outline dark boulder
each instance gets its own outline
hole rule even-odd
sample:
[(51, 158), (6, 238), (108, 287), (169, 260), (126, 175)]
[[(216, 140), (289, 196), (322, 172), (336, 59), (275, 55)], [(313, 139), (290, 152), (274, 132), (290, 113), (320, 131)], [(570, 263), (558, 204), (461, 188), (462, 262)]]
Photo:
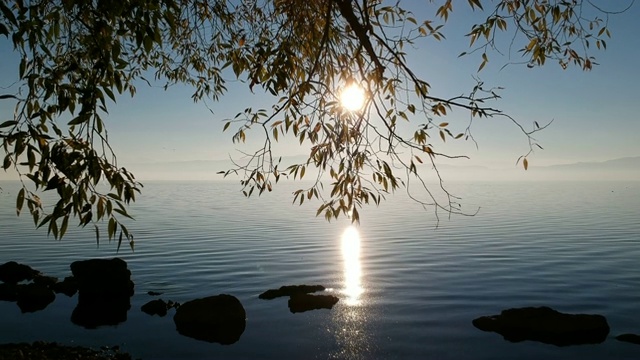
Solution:
[(320, 285), (292, 285), (288, 286), (283, 286), (278, 289), (270, 289), (266, 291), (259, 295), (259, 298), (269, 300), (279, 297), (287, 296), (291, 296), (299, 294), (307, 294), (325, 290), (325, 287)]
[(291, 296), (288, 302), (288, 307), (292, 313), (303, 312), (311, 310), (320, 309), (330, 309), (339, 301), (338, 297), (331, 295), (320, 295), (300, 294), (296, 294)]
[(617, 341), (627, 342), (640, 345), (640, 335), (634, 334), (623, 334), (616, 336)]
[(0, 283), (0, 301), (17, 301), (18, 297), (18, 285), (11, 283)]
[(244, 308), (238, 299), (230, 295), (222, 294), (215, 296), (211, 296), (186, 302), (177, 309), (173, 319), (177, 330), (181, 334), (196, 339), (210, 342), (214, 342), (226, 345), (234, 343), (238, 341), (244, 331), (246, 324), (246, 313)]
[(155, 299), (157, 300), (152, 300), (142, 305), (141, 310), (146, 313), (150, 315), (158, 315), (161, 317), (165, 316), (169, 307), (167, 303), (161, 299)]
[(78, 291), (83, 294), (88, 296), (105, 297), (129, 297), (133, 295), (134, 291), (134, 285), (131, 279), (131, 271), (127, 268), (127, 264), (124, 260), (117, 258), (112, 259), (93, 259), (73, 262), (71, 265), (71, 271), (78, 284)]
[(71, 264), (71, 269), (78, 286), (78, 305), (73, 311), (71, 319), (73, 323), (88, 328), (94, 328), (105, 325), (116, 325), (127, 320), (127, 313), (130, 308), (130, 298), (134, 292), (134, 285), (130, 278), (131, 274), (125, 261), (118, 258), (112, 259), (94, 259), (82, 261), (77, 261)]
[(15, 284), (22, 281), (28, 280), (32, 280), (39, 272), (33, 269), (29, 265), (20, 264), (14, 261), (11, 261), (0, 265), (0, 281), (7, 283)]
[(55, 300), (55, 293), (48, 287), (42, 284), (30, 283), (32, 284), (18, 285), (17, 300), (17, 304), (23, 313), (42, 310)]
[(562, 313), (548, 307), (526, 307), (503, 310), (500, 315), (484, 316), (473, 320), (473, 325), (480, 330), (496, 332), (502, 335), (506, 341), (517, 342), (528, 340), (537, 341), (560, 346), (601, 343), (605, 340), (609, 332), (609, 326), (605, 317), (601, 315), (579, 314), (570, 314)]
[(63, 281), (55, 283), (52, 287), (55, 293), (62, 293), (70, 297), (72, 297), (78, 290), (78, 286), (77, 282), (73, 276), (64, 277)]

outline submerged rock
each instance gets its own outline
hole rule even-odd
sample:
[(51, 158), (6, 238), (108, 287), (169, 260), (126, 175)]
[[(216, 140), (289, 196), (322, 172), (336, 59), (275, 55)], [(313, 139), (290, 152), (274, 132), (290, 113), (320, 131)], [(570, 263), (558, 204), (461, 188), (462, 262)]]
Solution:
[(288, 286), (283, 286), (278, 289), (270, 289), (266, 291), (259, 295), (259, 298), (269, 300), (279, 297), (287, 296), (291, 296), (299, 294), (307, 294), (325, 290), (325, 287), (321, 285), (292, 285)]
[(10, 261), (1, 265), (0, 266), (0, 281), (7, 283), (15, 284), (27, 280), (32, 280), (39, 272), (33, 269), (29, 265), (20, 264), (14, 261)]
[(570, 314), (562, 313), (548, 307), (526, 307), (503, 310), (500, 315), (484, 316), (473, 320), (473, 325), (480, 330), (496, 332), (502, 335), (506, 341), (517, 342), (528, 340), (537, 341), (560, 346), (601, 343), (605, 340), (609, 332), (609, 326), (605, 317), (601, 315), (579, 314)]
[(23, 285), (18, 285), (17, 298), (17, 304), (23, 313), (42, 310), (55, 300), (55, 294), (50, 288), (44, 285), (35, 283)]
[(157, 300), (152, 300), (142, 305), (141, 310), (146, 313), (150, 315), (158, 315), (161, 317), (165, 316), (169, 307), (167, 303), (161, 299), (155, 299)]
[(211, 342), (219, 343), (225, 345), (232, 344), (238, 341), (244, 331), (246, 324), (246, 313), (244, 308), (238, 299), (232, 295), (222, 294), (215, 296), (211, 296), (186, 302), (177, 309), (173, 319), (177, 330), (181, 334), (196, 339)]
[(130, 308), (130, 298), (134, 292), (134, 283), (130, 280), (131, 273), (127, 267), (127, 263), (123, 259), (116, 258), (112, 259), (95, 259), (73, 262), (70, 266), (78, 287), (78, 305), (74, 310), (71, 317), (72, 322), (86, 328), (94, 328), (105, 325), (116, 325), (127, 320), (127, 313)]
[(321, 295), (299, 294), (291, 296), (288, 302), (288, 307), (292, 313), (303, 312), (311, 310), (320, 309), (331, 309), (339, 301), (338, 297), (331, 295)]
[(617, 341), (627, 342), (640, 345), (640, 335), (634, 334), (629, 334), (623, 334), (616, 336)]
[(62, 293), (70, 297), (72, 297), (78, 290), (78, 286), (77, 282), (73, 276), (64, 277), (63, 281), (55, 283), (52, 287), (55, 293)]

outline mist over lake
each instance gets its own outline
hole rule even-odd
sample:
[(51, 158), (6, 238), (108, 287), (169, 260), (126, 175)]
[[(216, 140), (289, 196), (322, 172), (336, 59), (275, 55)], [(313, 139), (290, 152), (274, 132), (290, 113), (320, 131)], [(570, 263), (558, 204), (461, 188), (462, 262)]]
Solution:
[[(244, 199), (236, 182), (147, 182), (132, 211), (137, 221), (128, 224), (136, 239), (134, 253), (125, 244), (116, 255), (116, 244), (103, 235), (97, 248), (93, 229), (71, 229), (60, 242), (46, 236), (46, 231), (35, 229), (28, 213), (15, 217), (16, 182), (2, 182), (0, 196), (0, 264), (14, 259), (59, 279), (70, 275), (69, 264), (79, 259), (119, 257), (127, 261), (136, 288), (125, 323), (91, 330), (72, 324), (69, 318), (78, 300), (60, 294), (44, 311), (22, 314), (15, 303), (0, 301), (0, 342), (50, 341), (87, 346), (118, 345), (138, 359), (396, 359), (419, 358), (446, 359), (636, 359), (639, 347), (614, 340), (615, 335), (640, 331), (640, 181), (581, 182), (493, 182), (449, 184), (453, 193), (462, 197), (463, 210), (478, 214), (470, 217), (441, 215), (438, 224), (431, 209), (424, 210), (399, 191), (378, 207), (368, 206), (361, 213), (361, 223), (354, 228), (359, 237), (357, 256), (346, 255), (342, 237), (351, 225), (347, 219), (329, 222), (314, 216), (317, 205), (291, 205), (291, 191), (305, 184), (283, 183), (261, 198)], [(544, 305), (569, 313), (591, 313), (605, 315), (612, 329), (605, 343), (561, 347), (530, 341), (510, 343), (497, 334), (479, 331), (470, 322), (478, 316), (495, 314), (506, 308)], [(226, 345), (199, 341), (178, 334), (170, 312), (166, 317), (150, 316), (140, 310), (141, 305), (154, 298), (147, 291), (162, 292), (162, 298), (182, 302), (209, 295), (232, 294), (241, 301), (247, 313), (246, 328), (237, 343)], [(296, 284), (321, 284), (341, 300), (332, 308), (292, 314), (285, 299), (263, 300), (257, 296), (267, 289)]]

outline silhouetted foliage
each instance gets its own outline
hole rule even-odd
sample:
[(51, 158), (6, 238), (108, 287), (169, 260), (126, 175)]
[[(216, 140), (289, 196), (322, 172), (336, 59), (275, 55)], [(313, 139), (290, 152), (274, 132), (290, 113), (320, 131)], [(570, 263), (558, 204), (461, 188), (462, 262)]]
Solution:
[[(439, 179), (435, 161), (438, 157), (458, 157), (439, 152), (437, 141), (472, 140), (471, 125), (478, 117), (507, 116), (528, 139), (531, 151), (538, 145), (530, 135), (544, 127), (536, 123), (531, 131), (486, 102), (500, 98), (495, 89), (486, 89), (481, 81), (467, 93), (453, 98), (439, 97), (428, 81), (417, 76), (407, 60), (405, 48), (421, 45), (427, 39), (444, 40), (443, 27), (455, 13), (452, 0), (423, 2), (434, 17), (420, 20), (399, 2), (391, 5), (377, 0), (243, 0), (13, 0), (0, 2), (0, 33), (20, 56), (14, 94), (0, 94), (0, 101), (15, 104), (14, 117), (0, 124), (3, 169), (17, 171), (23, 186), (17, 195), (16, 210), (19, 215), (26, 204), (35, 224), (60, 239), (65, 233), (71, 218), (79, 219), (79, 226), (94, 225), (99, 242), (99, 224), (105, 220), (109, 239), (127, 240), (133, 248), (133, 237), (122, 221), (130, 217), (125, 206), (135, 199), (142, 186), (130, 171), (119, 166), (103, 117), (122, 94), (136, 95), (136, 85), (147, 80), (192, 86), (194, 101), (224, 97), (228, 79), (240, 79), (252, 90), (274, 95), (274, 105), (268, 109), (246, 108), (225, 123), (224, 130), (234, 129), (233, 140), (243, 143), (253, 128), (265, 133), (265, 144), (226, 173), (240, 173), (246, 196), (268, 190), (283, 177), (303, 178), (311, 167), (319, 174), (313, 186), (294, 192), (295, 203), (318, 197), (322, 202), (317, 212), (330, 219), (343, 214), (358, 222), (362, 204), (380, 202), (386, 194), (416, 179), (429, 195), (414, 199), (439, 211), (460, 213), (460, 206), (439, 182), (448, 199), (443, 204), (435, 198), (416, 167), (429, 162)], [(610, 34), (606, 24), (610, 13), (587, 1), (533, 0), (468, 0), (469, 7), (487, 14), (486, 21), (469, 25), (470, 52), (480, 55), (479, 72), (486, 66), (498, 32), (509, 32), (527, 67), (542, 66), (552, 60), (564, 68), (575, 65), (589, 71), (595, 63), (589, 49), (605, 48)], [(270, 143), (292, 137), (311, 150), (307, 161), (281, 169)], [(338, 101), (340, 90), (353, 83), (363, 88), (365, 98), (361, 110), (347, 111)], [(456, 109), (469, 113), (469, 122), (461, 127), (439, 120)], [(46, 209), (37, 191), (56, 191), (58, 201)], [(400, 122), (411, 122), (416, 128), (409, 136), (398, 130)], [(325, 192), (320, 177), (327, 173), (331, 179), (329, 191)], [(522, 156), (524, 168), (528, 168), (528, 153)]]

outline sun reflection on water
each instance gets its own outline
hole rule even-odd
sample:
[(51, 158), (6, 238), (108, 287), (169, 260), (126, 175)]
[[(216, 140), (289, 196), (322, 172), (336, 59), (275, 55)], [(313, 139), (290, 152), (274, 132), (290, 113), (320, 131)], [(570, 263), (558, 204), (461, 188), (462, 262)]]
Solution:
[(341, 235), (341, 248), (343, 267), (343, 286), (341, 292), (343, 296), (340, 301), (343, 305), (334, 310), (333, 314), (334, 332), (336, 340), (338, 346), (330, 357), (342, 359), (368, 359), (375, 350), (376, 346), (371, 341), (368, 329), (371, 316), (370, 301), (364, 296), (363, 277), (361, 261), (362, 251), (362, 242), (358, 229), (353, 226), (348, 226)]
[(360, 305), (360, 297), (364, 291), (361, 282), (361, 277), (362, 275), (360, 257), (361, 249), (361, 242), (358, 230), (353, 226), (349, 226), (342, 235), (341, 244), (342, 254), (344, 266), (344, 288), (343, 292), (346, 296), (345, 303), (350, 306)]

